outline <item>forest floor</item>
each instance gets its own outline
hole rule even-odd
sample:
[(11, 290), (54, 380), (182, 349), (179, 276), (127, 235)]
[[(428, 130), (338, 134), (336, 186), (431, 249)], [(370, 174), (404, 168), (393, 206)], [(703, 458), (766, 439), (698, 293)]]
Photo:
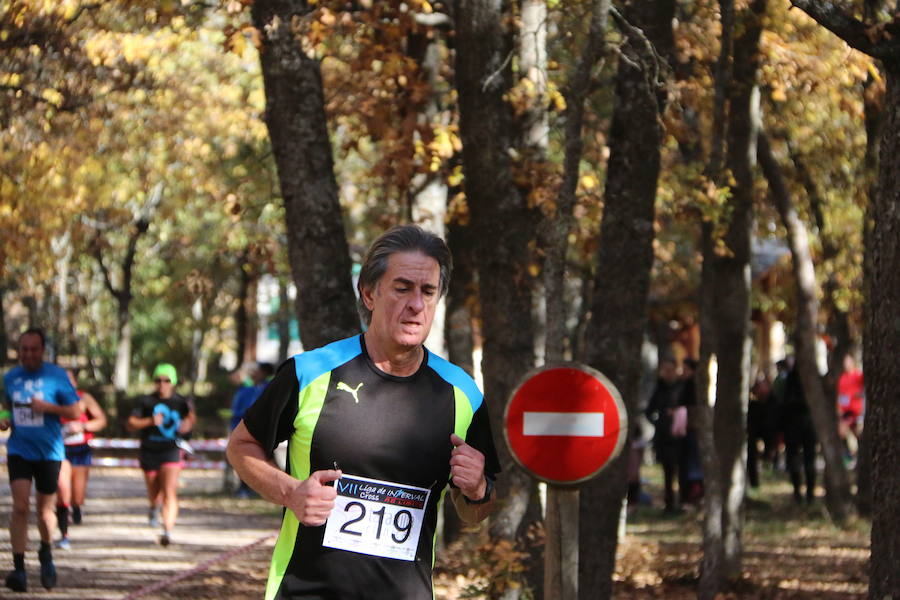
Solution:
[[(60, 585), (49, 592), (40, 587), (34, 550), (36, 534), (32, 516), (30, 551), (27, 556), (30, 592), (16, 595), (0, 587), (1, 598), (105, 600), (110, 599), (261, 599), (281, 511), (261, 500), (236, 500), (222, 493), (222, 473), (214, 471), (185, 470), (182, 476), (180, 517), (170, 547), (158, 546), (157, 531), (148, 527), (143, 482), (139, 470), (123, 468), (94, 468), (83, 525), (70, 527), (71, 551), (54, 550)], [(767, 474), (760, 489), (750, 491), (744, 540), (744, 572), (741, 581), (722, 598), (799, 599), (862, 599), (867, 593), (868, 527), (862, 520), (845, 529), (836, 529), (825, 518), (820, 499), (811, 506), (794, 506), (783, 473)], [(696, 597), (696, 579), (700, 555), (700, 515), (695, 511), (664, 518), (659, 507), (642, 507), (629, 516), (624, 540), (619, 545), (614, 597), (625, 599), (649, 598), (684, 599)], [(437, 600), (485, 597), (478, 592), (487, 584), (484, 573), (499, 573), (498, 569), (516, 567), (485, 563), (473, 537), (440, 553), (435, 579)], [(5, 471), (0, 478), (0, 575), (11, 567), (8, 529), (10, 500)], [(655, 500), (660, 497), (656, 467), (645, 469), (650, 479), (647, 489)]]

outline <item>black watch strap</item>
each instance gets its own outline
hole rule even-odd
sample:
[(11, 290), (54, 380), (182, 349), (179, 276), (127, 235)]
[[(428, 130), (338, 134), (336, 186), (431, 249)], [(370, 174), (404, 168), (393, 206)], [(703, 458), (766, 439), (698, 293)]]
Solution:
[(480, 504), (484, 504), (490, 501), (494, 486), (492, 479), (486, 475), (485, 476), (486, 486), (484, 496), (480, 499), (476, 500), (472, 500), (467, 497), (468, 496), (462, 495), (466, 503), (476, 505)]

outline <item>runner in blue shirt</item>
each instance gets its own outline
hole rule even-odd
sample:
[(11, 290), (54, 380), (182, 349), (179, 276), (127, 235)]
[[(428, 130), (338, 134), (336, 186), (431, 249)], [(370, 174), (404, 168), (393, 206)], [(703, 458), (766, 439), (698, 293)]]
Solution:
[(27, 541), (27, 522), (32, 480), (36, 489), (36, 513), (41, 542), (38, 554), (41, 566), (40, 577), (43, 587), (50, 589), (56, 586), (56, 572), (51, 553), (51, 536), (56, 527), (55, 500), (60, 465), (65, 455), (60, 417), (76, 420), (81, 412), (81, 402), (64, 369), (43, 361), (45, 337), (40, 329), (29, 329), (20, 336), (18, 347), (19, 365), (8, 372), (3, 378), (5, 411), (0, 412), (0, 430), (12, 429), (7, 446), (7, 463), (13, 502), (10, 531), (14, 568), (6, 577), (5, 584), (12, 591), (27, 592), (27, 580), (24, 557)]

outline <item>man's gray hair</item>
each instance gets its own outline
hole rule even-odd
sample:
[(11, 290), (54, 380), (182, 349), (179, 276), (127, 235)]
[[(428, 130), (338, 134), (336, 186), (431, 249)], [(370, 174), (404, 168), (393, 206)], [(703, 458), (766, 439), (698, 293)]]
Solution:
[(358, 310), (363, 322), (368, 326), (371, 321), (371, 312), (363, 303), (363, 289), (373, 290), (387, 270), (389, 257), (397, 252), (420, 252), (436, 260), (440, 269), (439, 295), (444, 295), (448, 290), (452, 268), (452, 257), (449, 248), (440, 237), (423, 229), (416, 225), (402, 225), (391, 228), (372, 243), (365, 255), (358, 280), (357, 287), (359, 293)]

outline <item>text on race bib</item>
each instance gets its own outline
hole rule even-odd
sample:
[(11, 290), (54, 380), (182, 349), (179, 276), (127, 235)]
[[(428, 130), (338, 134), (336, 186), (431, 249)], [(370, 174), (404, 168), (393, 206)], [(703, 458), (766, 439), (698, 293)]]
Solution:
[[(44, 423), (44, 414), (33, 411), (30, 397), (26, 397), (19, 391), (13, 392), (13, 401), (12, 405), (13, 411), (13, 422), (16, 427), (43, 427)], [(43, 394), (40, 392), (35, 392), (33, 396), (43, 399)]]
[(338, 495), (326, 525), (323, 546), (365, 554), (410, 561), (415, 559), (426, 507), (430, 493), (430, 489), (360, 477), (346, 475), (333, 483)]

